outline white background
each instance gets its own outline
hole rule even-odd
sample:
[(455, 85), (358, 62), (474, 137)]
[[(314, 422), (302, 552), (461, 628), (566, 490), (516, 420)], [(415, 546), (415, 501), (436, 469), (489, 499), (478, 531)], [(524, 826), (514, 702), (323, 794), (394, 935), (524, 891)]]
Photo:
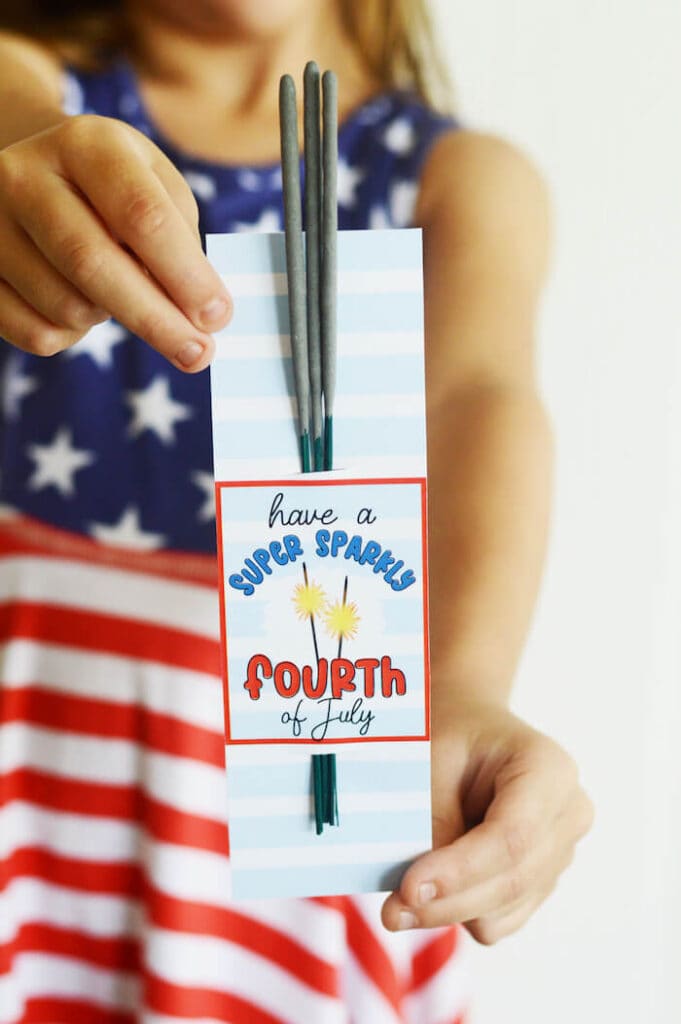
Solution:
[(515, 692), (514, 709), (567, 747), (579, 761), (585, 784), (596, 803), (597, 823), (552, 897), (521, 932), (490, 948), (474, 946), (476, 1009), (471, 1024), (661, 1024), (681, 1020), (681, 986), (679, 979), (681, 888), (681, 665), (678, 642), (680, 598), (681, 369), (679, 359), (679, 306), (681, 158), (679, 136), (681, 6), (677, 0), (474, 0), (435, 0), (434, 5), (456, 83), (458, 107), (471, 126), (500, 133), (525, 147), (543, 170), (552, 188), (557, 238), (553, 272), (541, 318), (543, 388), (558, 436), (558, 468), (554, 530), (545, 586)]

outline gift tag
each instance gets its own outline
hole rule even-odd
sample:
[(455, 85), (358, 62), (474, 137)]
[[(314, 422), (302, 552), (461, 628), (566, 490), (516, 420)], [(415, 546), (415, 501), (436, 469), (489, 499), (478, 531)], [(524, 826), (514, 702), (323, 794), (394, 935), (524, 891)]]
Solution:
[(284, 236), (249, 234), (208, 236), (208, 255), (235, 298), (232, 324), (217, 337), (217, 353), (211, 369), (230, 846), (234, 898), (288, 897), (380, 891), (394, 889), (411, 860), (431, 847), (423, 310), (420, 231), (339, 232), (338, 239), (338, 358), (334, 437), (336, 469), (326, 472), (301, 474), (289, 336)]

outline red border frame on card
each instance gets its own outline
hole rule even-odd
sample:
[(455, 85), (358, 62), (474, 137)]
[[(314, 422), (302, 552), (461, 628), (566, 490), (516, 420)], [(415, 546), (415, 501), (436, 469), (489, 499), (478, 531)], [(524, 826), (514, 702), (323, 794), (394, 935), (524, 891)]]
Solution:
[(331, 743), (402, 742), (430, 740), (431, 729), (430, 714), (430, 675), (427, 528), (427, 502), (426, 481), (425, 477), (402, 478), (316, 479), (311, 475), (306, 479), (256, 480), (236, 481), (216, 481), (216, 517), (219, 573), (220, 633), (220, 644), (226, 742), (231, 745), (242, 744), (311, 744), (320, 747), (325, 743), (309, 738), (232, 738), (229, 705), (226, 611), (221, 569), (224, 563), (223, 553), (221, 489), (226, 488), (265, 487), (294, 487), (362, 485), (418, 485), (421, 493), (421, 526), (422, 548), (423, 595), (424, 686), (425, 708), (425, 731), (423, 735), (346, 737), (327, 741)]

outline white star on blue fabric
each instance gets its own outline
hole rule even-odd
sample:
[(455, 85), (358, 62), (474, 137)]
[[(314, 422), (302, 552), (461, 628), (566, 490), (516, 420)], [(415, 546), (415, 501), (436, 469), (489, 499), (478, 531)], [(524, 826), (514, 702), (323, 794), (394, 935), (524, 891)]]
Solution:
[(406, 117), (397, 117), (388, 125), (383, 134), (383, 143), (390, 151), (398, 155), (405, 156), (413, 150), (416, 140), (416, 134), (414, 126)]
[(112, 348), (126, 339), (126, 330), (114, 320), (110, 319), (92, 327), (75, 345), (64, 351), (68, 358), (74, 358), (80, 356), (89, 356), (102, 370), (112, 366)]
[(145, 430), (151, 430), (162, 442), (169, 444), (175, 442), (175, 424), (191, 417), (194, 413), (190, 406), (176, 401), (171, 397), (168, 377), (158, 376), (146, 388), (136, 391), (126, 391), (125, 400), (132, 408), (132, 416), (128, 431), (131, 437), (137, 437)]
[(19, 407), (24, 398), (38, 388), (39, 384), (38, 379), (22, 373), (17, 365), (18, 359), (8, 363), (4, 384), (2, 399), (2, 404), (4, 416), (8, 420), (17, 418), (19, 414)]
[(238, 232), (269, 233), (281, 231), (281, 220), (279, 212), (274, 209), (264, 209), (258, 220), (252, 223), (235, 222), (234, 226), (234, 230)]
[(390, 205), (390, 214), (394, 225), (399, 228), (406, 227), (412, 223), (418, 194), (418, 182), (406, 181), (399, 181), (391, 188), (389, 201)]
[(203, 503), (197, 514), (197, 520), (201, 522), (208, 522), (216, 517), (215, 491), (215, 480), (213, 474), (205, 471), (197, 470), (191, 473), (190, 478), (191, 482), (197, 486), (203, 493), (204, 499)]
[(140, 523), (139, 509), (131, 505), (126, 508), (117, 523), (111, 525), (99, 523), (90, 524), (89, 532), (97, 541), (115, 546), (129, 548), (140, 551), (151, 551), (160, 548), (164, 541), (164, 535), (142, 530)]
[(64, 113), (69, 116), (75, 116), (83, 113), (84, 107), (84, 99), (82, 87), (74, 75), (70, 72), (66, 72), (62, 77), (62, 108)]
[(237, 183), (239, 187), (248, 192), (258, 192), (263, 186), (263, 172), (259, 173), (251, 169), (247, 168), (237, 174)]
[(206, 201), (213, 200), (217, 193), (217, 188), (215, 180), (207, 174), (195, 171), (187, 170), (183, 175), (186, 182), (194, 194), (199, 198)]
[(388, 207), (382, 206), (373, 206), (369, 212), (369, 227), (374, 231), (379, 231), (387, 227), (409, 227), (414, 221), (414, 214), (419, 193), (419, 186), (412, 181), (397, 181), (390, 190), (388, 198)]
[(381, 230), (391, 228), (393, 225), (387, 209), (382, 206), (373, 206), (369, 212), (368, 223), (369, 230)]
[(396, 182), (390, 191), (388, 199), (388, 208), (379, 204), (371, 208), (368, 219), (368, 225), (371, 230), (379, 230), (394, 227), (407, 227), (412, 225), (418, 193), (418, 185), (409, 181)]
[(97, 458), (94, 452), (75, 448), (72, 443), (72, 432), (69, 428), (63, 427), (58, 430), (50, 444), (31, 444), (26, 447), (26, 453), (35, 463), (33, 474), (27, 482), (28, 489), (34, 491), (53, 485), (64, 497), (72, 497), (75, 493), (74, 476), (78, 470), (90, 465)]
[(356, 189), (365, 176), (363, 172), (354, 167), (350, 166), (346, 161), (339, 159), (337, 167), (337, 190), (338, 204), (344, 207), (353, 207), (357, 202)]

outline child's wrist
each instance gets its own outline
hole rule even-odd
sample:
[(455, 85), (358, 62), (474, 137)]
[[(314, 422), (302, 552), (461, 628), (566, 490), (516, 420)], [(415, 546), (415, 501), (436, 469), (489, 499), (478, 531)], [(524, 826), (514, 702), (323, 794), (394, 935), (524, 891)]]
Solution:
[(431, 671), (431, 692), (434, 714), (441, 719), (448, 719), (476, 709), (508, 710), (511, 693), (512, 680), (493, 673), (482, 671), (469, 671), (463, 672), (452, 666), (447, 667), (440, 665)]

